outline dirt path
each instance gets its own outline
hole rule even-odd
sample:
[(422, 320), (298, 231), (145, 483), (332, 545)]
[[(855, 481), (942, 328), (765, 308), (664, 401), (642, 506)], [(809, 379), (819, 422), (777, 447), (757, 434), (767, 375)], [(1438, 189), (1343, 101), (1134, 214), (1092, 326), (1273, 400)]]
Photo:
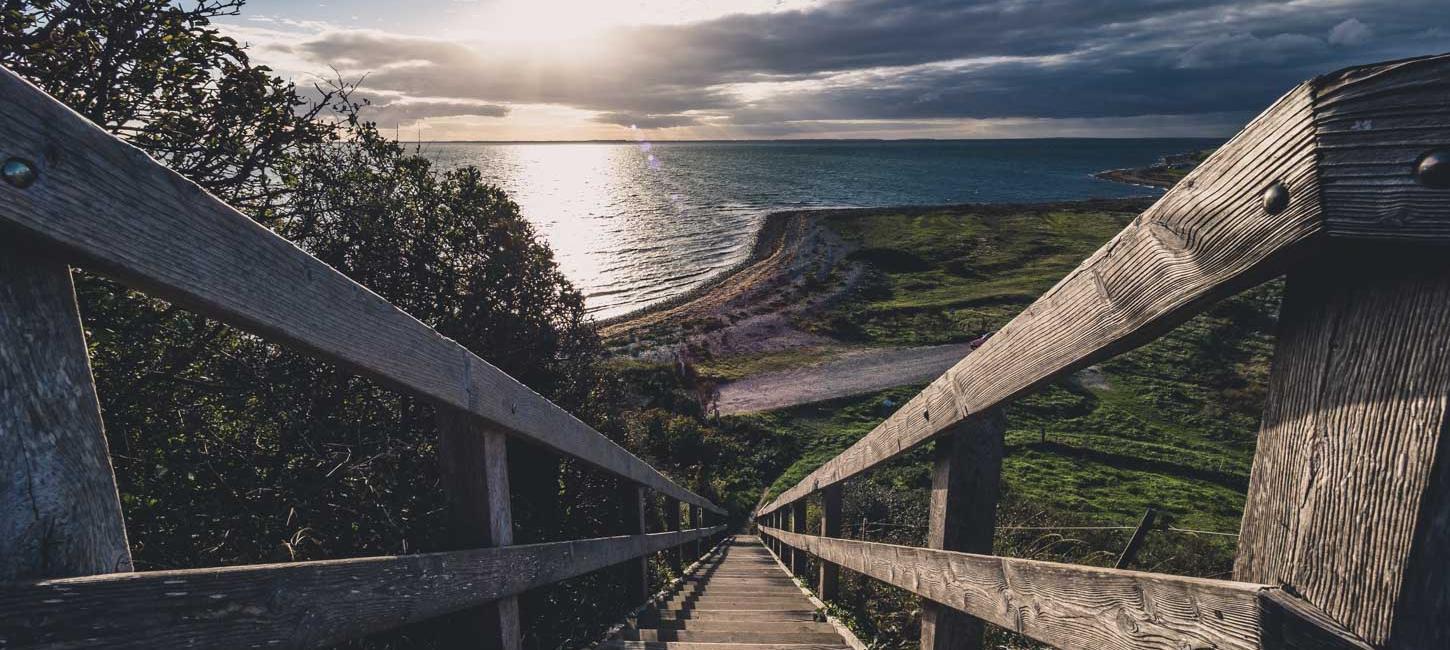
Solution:
[(718, 405), (721, 415), (727, 415), (773, 410), (790, 406), (867, 393), (903, 385), (927, 382), (939, 376), (969, 352), (969, 344), (960, 344), (905, 348), (873, 349), (849, 353), (817, 365), (757, 375), (721, 386)]

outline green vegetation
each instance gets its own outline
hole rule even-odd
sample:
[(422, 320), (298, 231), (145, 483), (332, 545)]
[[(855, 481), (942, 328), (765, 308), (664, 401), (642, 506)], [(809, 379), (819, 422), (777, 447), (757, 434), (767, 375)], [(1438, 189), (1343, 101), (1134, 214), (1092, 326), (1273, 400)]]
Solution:
[(724, 381), (732, 381), (767, 372), (786, 370), (813, 365), (827, 360), (833, 357), (837, 349), (829, 346), (794, 349), (778, 352), (711, 358), (700, 362), (695, 366), (700, 374)]
[[(301, 90), (249, 61), (245, 47), (220, 33), (211, 20), (240, 11), (240, 0), (93, 0), (9, 2), (0, 11), (0, 62), (76, 110), (479, 355), (615, 439), (629, 440), (652, 419), (635, 411), (605, 359), (580, 295), (560, 274), (550, 252), (506, 195), (470, 167), (444, 173), (386, 138), (362, 118), (347, 82)], [(144, 570), (416, 553), (456, 547), (439, 482), (433, 406), (341, 369), (81, 271), (75, 280), (134, 560)], [(523, 444), (509, 446), (516, 542), (587, 538), (625, 533), (617, 481), (581, 463)], [(530, 648), (582, 647), (632, 607), (617, 576), (606, 570), (523, 595), (525, 645)], [(432, 647), (442, 626), (431, 622), (352, 645), (372, 648)], [(669, 469), (685, 472), (702, 464), (688, 457)], [(709, 482), (688, 487), (713, 495)], [(764, 443), (746, 451), (779, 449)]]
[(1103, 209), (1086, 202), (1079, 207), (988, 206), (915, 215), (865, 215), (834, 218), (828, 222), (844, 239), (860, 247), (851, 257), (868, 263), (873, 271), (849, 298), (804, 324), (807, 329), (847, 340), (886, 345), (920, 345), (962, 341), (1000, 326), (1052, 285), (1127, 223), (1137, 213), (1114, 203), (1116, 209)]
[[(1163, 526), (1230, 533), (1238, 531), (1264, 392), (1281, 285), (1276, 281), (1230, 299), (1141, 349), (1116, 357), (1009, 405), (997, 554), (1110, 566), (1128, 537), (1129, 530), (1023, 530), (1037, 527), (1135, 525), (1149, 506), (1160, 510)], [(857, 257), (872, 264), (871, 284), (810, 324), (829, 333), (875, 344), (923, 344), (957, 340), (1001, 325), (1114, 234), (1133, 216), (1128, 212), (1083, 209), (1075, 212), (1021, 208), (1007, 215), (945, 210), (921, 216), (870, 213), (829, 221), (831, 227), (860, 246)], [(767, 491), (773, 497), (860, 438), (921, 388), (917, 386), (737, 419), (780, 433), (802, 452)], [(930, 451), (923, 447), (847, 483), (844, 509), (849, 535), (868, 539), (920, 545), (930, 482)], [(841, 608), (863, 639), (887, 647), (915, 646), (914, 598), (898, 590), (853, 577), (844, 585)], [(1159, 530), (1149, 537), (1135, 567), (1191, 575), (1223, 577), (1231, 570), (1234, 537)], [(998, 631), (993, 641), (1013, 648), (1031, 645)]]

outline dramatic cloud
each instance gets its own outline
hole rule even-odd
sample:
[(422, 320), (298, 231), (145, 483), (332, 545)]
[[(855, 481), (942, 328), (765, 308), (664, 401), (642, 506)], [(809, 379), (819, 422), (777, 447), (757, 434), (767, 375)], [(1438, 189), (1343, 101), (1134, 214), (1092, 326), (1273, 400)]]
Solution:
[(360, 116), (375, 123), (384, 128), (414, 124), (422, 119), (442, 117), (503, 117), (510, 113), (509, 107), (489, 104), (464, 101), (403, 99), (390, 101), (386, 100), (369, 99), (369, 103), (359, 111)]
[(1324, 41), (1307, 35), (1288, 33), (1283, 33), (1261, 38), (1249, 33), (1220, 35), (1194, 45), (1178, 58), (1178, 67), (1184, 69), (1200, 69), (1240, 67), (1251, 64), (1259, 64), (1280, 66), (1290, 62), (1300, 62), (1323, 57), (1327, 47)]
[[(835, 133), (854, 124), (877, 131), (894, 129), (881, 121), (940, 126), (939, 121), (993, 120), (1052, 132), (1050, 120), (1144, 118), (1145, 129), (1164, 128), (1163, 116), (1179, 116), (1178, 126), (1200, 124), (1205, 132), (1224, 132), (1227, 114), (1245, 120), (1298, 81), (1342, 66), (1450, 50), (1450, 14), (1442, 0), (1149, 0), (1133, 3), (1103, 3), (1092, 0), (992, 0), (981, 2), (938, 0), (833, 0), (790, 11), (733, 14), (691, 23), (614, 26), (591, 37), (523, 45), (486, 38), (450, 39), (342, 28), (250, 29), (259, 53), (285, 61), (289, 70), (338, 68), (344, 75), (365, 76), (363, 95), (384, 98), (376, 113), (398, 121), (462, 115), (506, 117), (508, 105), (552, 105), (591, 113), (594, 124), (669, 130), (679, 137)], [(1373, 29), (1357, 16), (1375, 16)]]
[(1365, 44), (1372, 36), (1372, 31), (1369, 26), (1355, 18), (1350, 18), (1340, 23), (1329, 31), (1328, 42), (1333, 45), (1348, 46), (1356, 46)]

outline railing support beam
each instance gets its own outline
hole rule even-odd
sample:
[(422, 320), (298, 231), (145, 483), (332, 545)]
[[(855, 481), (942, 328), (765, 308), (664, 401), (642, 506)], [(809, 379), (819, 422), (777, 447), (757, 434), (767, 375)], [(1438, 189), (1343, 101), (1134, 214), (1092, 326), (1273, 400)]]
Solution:
[[(484, 423), (474, 415), (440, 407), (437, 418), (439, 434), (439, 457), (442, 483), (449, 503), (454, 548), (461, 549), (508, 546), (513, 543), (513, 525), (507, 463), (507, 436), (498, 429)], [(443, 643), (452, 648), (473, 648), (487, 650), (518, 650), (521, 646), (521, 632), (517, 597), (509, 596), (451, 615), (445, 624), (448, 629)]]
[[(792, 532), (806, 533), (807, 507), (807, 499), (802, 499), (792, 504), (790, 509), (791, 527)], [(798, 578), (807, 579), (808, 569), (808, 556), (805, 551), (794, 549), (790, 550), (790, 565), (792, 573)]]
[[(677, 531), (681, 529), (681, 502), (675, 498), (664, 497), (664, 531)], [(684, 559), (685, 549), (683, 544), (666, 553), (667, 562), (675, 576), (681, 576), (685, 564)]]
[[(822, 513), (820, 530), (823, 537), (840, 537), (841, 529), (841, 486), (838, 484), (827, 487), (822, 493)], [(838, 597), (839, 581), (839, 567), (834, 563), (818, 557), (819, 571), (817, 589), (819, 597), (823, 600), (832, 600)]]
[[(647, 514), (650, 497), (647, 488), (624, 481), (620, 491), (620, 496), (623, 501), (623, 518), (627, 534), (643, 534), (648, 532)], [(624, 562), (624, 580), (626, 596), (631, 604), (647, 602), (651, 596), (649, 576), (649, 556), (644, 556)]]
[[(689, 526), (693, 529), (702, 527), (702, 510), (699, 506), (693, 505), (689, 505)], [(692, 555), (695, 560), (703, 556), (704, 548), (700, 539), (693, 541), (693, 550)]]
[(1320, 257), (1290, 274), (1280, 318), (1280, 330), (1249, 488), (1235, 568), (1235, 579), (1283, 586), (1371, 645), (1411, 648), (1450, 647), (1450, 591), (1450, 449), (1450, 273), (1445, 250), (1356, 244), (1331, 247)]
[[(952, 435), (936, 440), (927, 543), (929, 548), (991, 555), (999, 490), (1005, 420), (999, 409), (992, 409), (964, 421)], [(920, 642), (921, 650), (979, 650), (982, 646), (984, 627), (980, 620), (947, 606), (928, 601), (923, 603)]]
[(85, 575), (129, 571), (131, 563), (120, 504), (70, 272), (68, 265), (52, 256), (32, 256), (8, 245), (0, 245), (0, 581)]

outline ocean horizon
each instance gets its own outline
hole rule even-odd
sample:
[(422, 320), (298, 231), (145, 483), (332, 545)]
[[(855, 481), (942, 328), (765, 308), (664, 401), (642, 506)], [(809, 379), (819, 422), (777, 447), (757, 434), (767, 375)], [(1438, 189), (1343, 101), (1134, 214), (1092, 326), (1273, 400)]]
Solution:
[(1024, 203), (1159, 195), (1162, 190), (1096, 179), (1093, 174), (1102, 170), (1150, 165), (1166, 155), (1216, 146), (1221, 140), (1209, 138), (1016, 138), (1008, 139), (612, 141), (404, 141), (445, 169), (474, 164), (488, 181), (503, 187), (551, 246), (563, 272), (583, 294), (592, 316), (602, 319), (622, 315), (683, 294), (746, 258), (765, 215), (784, 210), (977, 203)]

